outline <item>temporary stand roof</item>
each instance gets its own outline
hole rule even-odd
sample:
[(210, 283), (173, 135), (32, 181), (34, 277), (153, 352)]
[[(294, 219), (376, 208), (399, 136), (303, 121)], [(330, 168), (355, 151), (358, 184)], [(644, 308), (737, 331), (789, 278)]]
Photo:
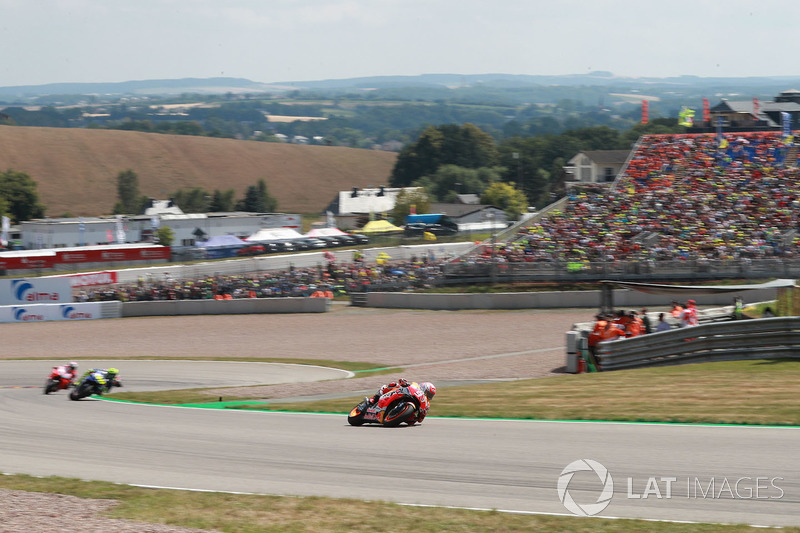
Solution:
[(277, 228), (273, 229), (262, 229), (245, 239), (248, 243), (261, 242), (287, 240), (303, 238), (303, 235), (293, 229), (283, 228)]
[(334, 227), (328, 228), (316, 228), (311, 230), (305, 234), (305, 238), (306, 237), (333, 236), (348, 235), (347, 233), (339, 229)]
[(397, 226), (386, 220), (377, 220), (369, 222), (358, 231), (364, 234), (386, 233), (395, 232), (403, 232), (402, 228)]

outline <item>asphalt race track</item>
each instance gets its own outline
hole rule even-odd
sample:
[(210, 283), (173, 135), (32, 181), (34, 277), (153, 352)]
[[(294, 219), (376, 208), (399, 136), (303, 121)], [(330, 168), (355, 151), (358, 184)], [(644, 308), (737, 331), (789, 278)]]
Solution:
[[(800, 464), (797, 451), (800, 429), (448, 419), (430, 417), (420, 426), (389, 429), (375, 426), (349, 427), (344, 416), (193, 409), (139, 405), (96, 400), (68, 401), (65, 390), (45, 397), (41, 389), (50, 366), (48, 362), (0, 361), (0, 472), (56, 475), (160, 487), (292, 495), (314, 495), (571, 515), (560, 501), (556, 483), (564, 468), (577, 459), (590, 458), (605, 466), (613, 479), (613, 497), (600, 516), (772, 525), (800, 525)], [(345, 372), (316, 367), (240, 362), (96, 361), (96, 366), (117, 366), (126, 391), (344, 378)], [(576, 473), (568, 486), (569, 497), (582, 506), (596, 503), (603, 488), (599, 477), (590, 471)], [(81, 361), (83, 371), (93, 363)]]

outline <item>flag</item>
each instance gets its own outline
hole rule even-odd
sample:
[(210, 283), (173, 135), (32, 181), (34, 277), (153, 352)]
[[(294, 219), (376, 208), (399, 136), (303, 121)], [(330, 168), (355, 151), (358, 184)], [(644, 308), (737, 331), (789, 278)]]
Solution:
[(679, 119), (678, 124), (682, 126), (689, 127), (693, 126), (693, 119), (695, 112), (691, 109), (684, 106), (679, 115)]
[(116, 229), (116, 243), (125, 243), (126, 236), (125, 231), (123, 227), (123, 221), (121, 215), (116, 215), (116, 221), (115, 225)]
[(754, 97), (753, 100), (753, 115), (756, 119), (758, 117), (759, 109), (759, 103), (758, 99)]
[(703, 98), (703, 120), (706, 124), (711, 122), (710, 106), (709, 100), (707, 98)]
[(411, 204), (409, 210), (410, 208), (410, 210), (409, 214), (414, 215), (415, 215), (417, 214), (416, 210), (416, 206), (415, 204)]
[(333, 214), (330, 210), (326, 210), (326, 227), (331, 228), (332, 228), (336, 227), (336, 223), (335, 218)]
[(649, 102), (646, 100), (642, 100), (641, 123), (643, 124), (647, 124), (649, 120)]
[(0, 241), (2, 241), (2, 246), (7, 246), (9, 236), (10, 226), (10, 218), (6, 216), (2, 216), (2, 233), (0, 236)]
[(423, 233), (423, 236), (424, 240), (428, 240), (433, 241), (437, 240), (436, 236), (432, 233), (427, 231)]
[(85, 244), (85, 228), (86, 230), (85, 222), (82, 216), (79, 219), (80, 245), (80, 246), (84, 246)]
[(791, 117), (790, 113), (786, 112), (781, 112), (782, 126), (782, 137), (789, 137), (791, 133), (790, 128)]
[(724, 139), (723, 138), (723, 124), (724, 120), (722, 116), (718, 116), (717, 119), (716, 128), (716, 132), (717, 138), (720, 144), (721, 145)]

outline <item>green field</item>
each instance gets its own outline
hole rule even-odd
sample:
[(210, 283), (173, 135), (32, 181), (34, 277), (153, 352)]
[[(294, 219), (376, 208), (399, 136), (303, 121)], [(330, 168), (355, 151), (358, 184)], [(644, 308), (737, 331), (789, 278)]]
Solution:
[[(727, 424), (800, 425), (800, 361), (784, 360), (760, 360), (723, 362), (576, 375), (568, 375), (500, 383), (454, 387), (441, 387), (431, 406), (430, 416), (565, 420), (597, 420)], [(346, 413), (361, 399), (360, 395), (333, 400), (288, 403), (237, 405), (229, 407), (290, 411)], [(203, 390), (113, 394), (115, 399), (156, 403), (183, 404), (218, 400)], [(226, 401), (247, 401), (247, 397), (225, 397)]]

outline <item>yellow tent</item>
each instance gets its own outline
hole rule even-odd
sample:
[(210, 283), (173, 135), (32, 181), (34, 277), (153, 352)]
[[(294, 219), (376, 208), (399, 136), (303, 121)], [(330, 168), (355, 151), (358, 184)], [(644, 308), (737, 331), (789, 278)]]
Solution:
[(404, 230), (386, 220), (376, 220), (368, 222), (363, 228), (357, 231), (364, 234), (380, 234), (400, 232)]

